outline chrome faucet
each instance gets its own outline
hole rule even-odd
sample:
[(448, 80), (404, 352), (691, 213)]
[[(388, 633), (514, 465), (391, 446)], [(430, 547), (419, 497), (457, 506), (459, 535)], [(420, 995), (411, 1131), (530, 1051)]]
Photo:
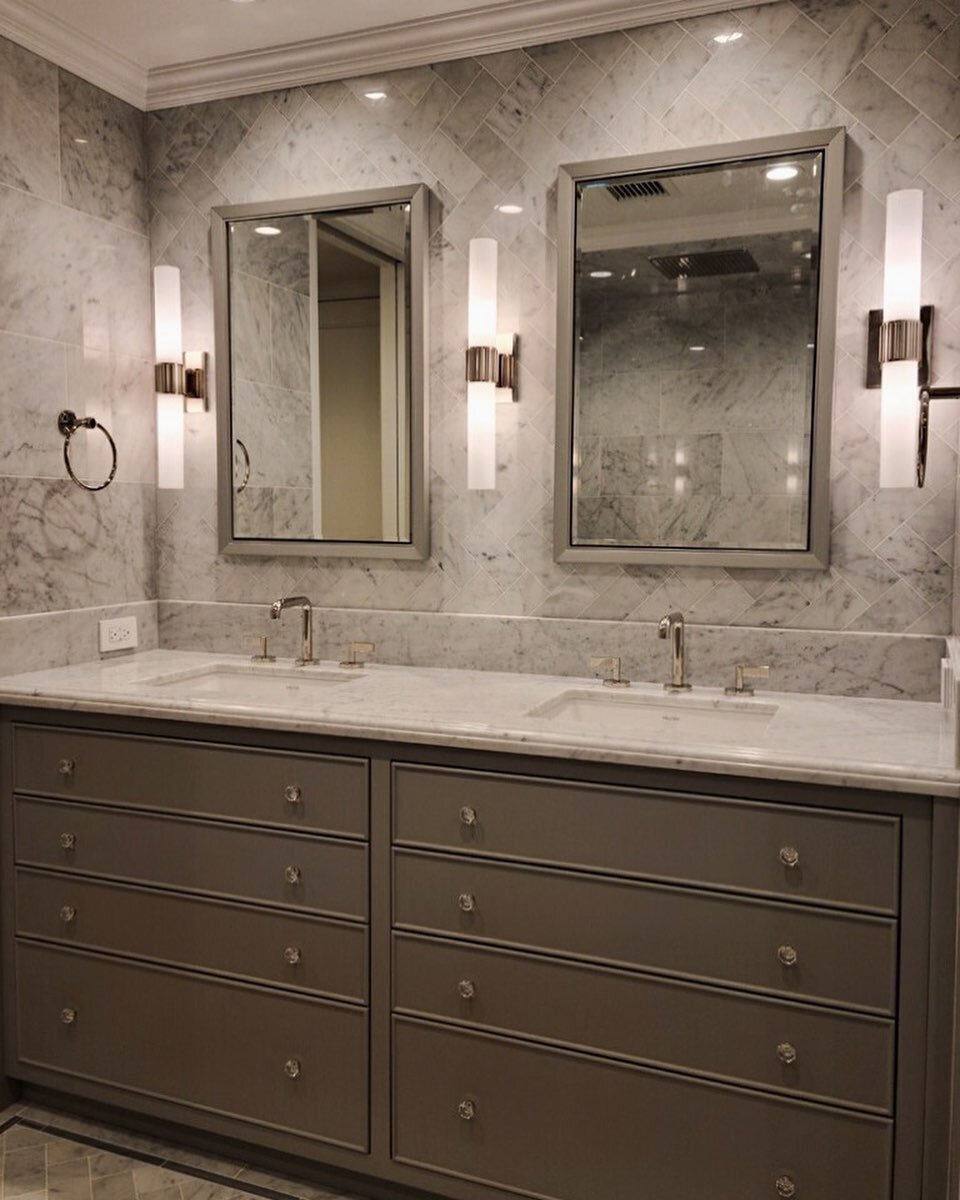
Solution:
[(314, 665), (317, 661), (313, 656), (312, 613), (311, 603), (307, 597), (301, 595), (287, 597), (277, 600), (271, 605), (270, 612), (271, 619), (279, 620), (284, 609), (291, 607), (302, 607), (302, 614), (301, 647), (300, 656), (295, 660), (297, 666)]
[(691, 685), (684, 680), (684, 618), (682, 613), (676, 611), (663, 616), (658, 625), (658, 636), (663, 639), (671, 637), (672, 657), (671, 681), (663, 685), (667, 691), (677, 691), (689, 689)]

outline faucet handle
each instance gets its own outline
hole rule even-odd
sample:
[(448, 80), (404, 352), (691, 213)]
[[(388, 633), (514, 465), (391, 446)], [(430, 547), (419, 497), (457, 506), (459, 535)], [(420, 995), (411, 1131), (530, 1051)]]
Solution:
[(735, 684), (724, 689), (726, 695), (749, 696), (754, 695), (754, 688), (743, 681), (747, 678), (765, 678), (769, 676), (770, 669), (768, 665), (753, 665), (737, 664), (735, 670)]
[(339, 663), (341, 668), (352, 669), (363, 668), (364, 662), (356, 657), (360, 654), (372, 654), (375, 650), (375, 644), (371, 642), (358, 642), (354, 641), (349, 643), (348, 647), (347, 658)]
[(259, 653), (256, 653), (251, 656), (251, 661), (256, 662), (260, 662), (271, 663), (276, 661), (276, 657), (268, 653), (268, 635), (264, 635), (253, 633), (247, 633), (242, 635), (242, 644), (255, 644), (259, 646)]
[(630, 687), (629, 681), (621, 678), (621, 657), (609, 656), (590, 657), (590, 667), (609, 672), (602, 680), (603, 685), (609, 687)]

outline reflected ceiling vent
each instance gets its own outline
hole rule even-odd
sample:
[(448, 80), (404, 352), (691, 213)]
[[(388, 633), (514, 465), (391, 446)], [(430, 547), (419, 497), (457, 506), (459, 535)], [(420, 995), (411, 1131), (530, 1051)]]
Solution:
[(690, 252), (686, 254), (650, 257), (649, 262), (669, 280), (750, 273), (759, 273), (759, 265), (746, 247), (714, 251)]
[(635, 180), (625, 183), (607, 185), (607, 192), (619, 201), (634, 199), (649, 198), (668, 195), (668, 189), (658, 180)]

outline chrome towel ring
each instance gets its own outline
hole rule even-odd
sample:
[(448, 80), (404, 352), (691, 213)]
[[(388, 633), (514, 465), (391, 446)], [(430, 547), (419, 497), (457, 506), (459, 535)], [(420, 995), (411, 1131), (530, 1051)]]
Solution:
[[(75, 413), (69, 410), (62, 410), (59, 414), (57, 421), (58, 430), (64, 438), (63, 455), (66, 469), (71, 480), (78, 486), (88, 491), (97, 491), (105, 489), (113, 480), (116, 474), (118, 458), (116, 445), (109, 431), (92, 417), (78, 418)], [(112, 463), (108, 476), (102, 483), (93, 485), (82, 481), (75, 473), (71, 465), (69, 449), (72, 436), (80, 428), (92, 429), (100, 429), (108, 441), (112, 456)]]

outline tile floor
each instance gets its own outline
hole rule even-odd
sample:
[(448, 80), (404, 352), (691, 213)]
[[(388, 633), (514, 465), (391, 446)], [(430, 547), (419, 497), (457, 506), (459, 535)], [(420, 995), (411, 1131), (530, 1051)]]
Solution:
[(217, 1158), (76, 1117), (27, 1104), (13, 1106), (0, 1112), (0, 1175), (2, 1200), (362, 1200), (354, 1195), (331, 1192), (309, 1183), (274, 1176), (239, 1162)]

